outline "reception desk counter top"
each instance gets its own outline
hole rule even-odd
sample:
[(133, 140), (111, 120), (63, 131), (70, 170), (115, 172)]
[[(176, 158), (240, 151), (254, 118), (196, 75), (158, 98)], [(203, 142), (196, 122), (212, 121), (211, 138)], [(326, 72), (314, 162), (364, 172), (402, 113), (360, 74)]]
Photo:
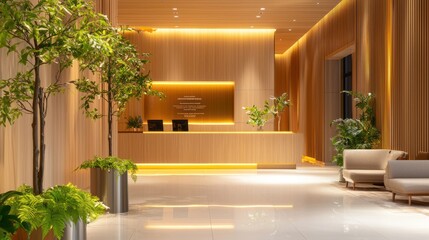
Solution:
[(137, 163), (271, 163), (275, 164), (292, 163), (296, 163), (300, 162), (302, 155), (302, 137), (298, 134), (291, 132), (258, 131), (256, 132), (157, 132), (129, 133), (123, 132), (119, 133), (118, 146), (119, 157), (130, 159)]

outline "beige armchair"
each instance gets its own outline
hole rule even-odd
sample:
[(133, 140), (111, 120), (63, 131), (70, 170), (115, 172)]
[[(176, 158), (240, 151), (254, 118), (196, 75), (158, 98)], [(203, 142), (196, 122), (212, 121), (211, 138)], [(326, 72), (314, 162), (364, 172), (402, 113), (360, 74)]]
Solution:
[(353, 183), (353, 189), (355, 189), (357, 183), (383, 183), (386, 165), (389, 160), (394, 160), (405, 157), (407, 154), (406, 152), (386, 149), (348, 149), (343, 152), (344, 161), (343, 176), (346, 181), (346, 186), (347, 188), (349, 183)]
[(392, 191), (392, 200), (395, 201), (396, 194), (403, 195), (408, 197), (408, 204), (411, 206), (412, 196), (425, 196), (429, 195), (429, 160), (409, 160), (407, 161), (389, 161), (386, 168), (386, 173), (384, 178), (384, 182), (387, 190)]

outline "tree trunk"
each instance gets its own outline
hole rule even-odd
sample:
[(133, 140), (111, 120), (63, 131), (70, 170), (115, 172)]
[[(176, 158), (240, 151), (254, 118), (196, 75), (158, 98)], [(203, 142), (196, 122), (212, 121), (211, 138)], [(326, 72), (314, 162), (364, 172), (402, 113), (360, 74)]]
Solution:
[[(35, 70), (34, 76), (35, 80), (34, 85), (34, 93), (32, 106), (33, 116), (32, 128), (33, 150), (33, 190), (36, 195), (40, 194), (43, 190), (39, 188), (39, 160), (39, 121), (38, 123), (39, 117), (39, 93), (40, 95), (39, 89), (41, 84), (40, 75), (40, 60), (38, 54), (39, 53), (35, 53), (35, 67), (34, 72)], [(37, 43), (34, 44), (37, 46)]]
[(112, 127), (113, 109), (113, 105), (112, 101), (113, 101), (111, 90), (111, 84), (112, 80), (111, 71), (111, 58), (109, 57), (108, 77), (108, 92), (107, 90), (108, 98), (108, 138), (109, 152), (109, 156), (111, 156), (113, 155), (112, 133)]
[(39, 165), (40, 167), (38, 175), (38, 188), (42, 193), (43, 191), (43, 179), (44, 173), (45, 153), (45, 112), (44, 105), (45, 107), (44, 96), (44, 91), (42, 87), (40, 87), (39, 90), (39, 109), (40, 133), (39, 131), (40, 136), (40, 140), (39, 144), (40, 154)]

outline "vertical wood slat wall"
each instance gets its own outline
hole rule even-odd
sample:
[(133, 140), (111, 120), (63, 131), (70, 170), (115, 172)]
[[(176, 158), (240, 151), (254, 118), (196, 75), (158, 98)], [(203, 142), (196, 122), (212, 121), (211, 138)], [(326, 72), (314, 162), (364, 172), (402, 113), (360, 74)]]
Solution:
[(375, 104), (376, 126), (381, 131), (382, 137), (382, 142), (381, 147), (386, 148), (390, 148), (390, 115), (389, 111), (390, 107), (390, 103), (388, 87), (390, 79), (387, 71), (390, 59), (388, 59), (389, 51), (388, 47), (392, 38), (387, 30), (390, 28), (388, 18), (388, 1), (359, 0), (357, 3), (357, 34), (356, 38), (357, 62), (357, 69), (356, 87), (355, 91), (375, 94)]
[(286, 77), (283, 79), (276, 78), (276, 82), (283, 81), (288, 83), (284, 85), (290, 86), (290, 93), (292, 101), (294, 105), (290, 108), (290, 122), (291, 130), (303, 134), (305, 147), (304, 154), (320, 161), (330, 161), (330, 159), (325, 159), (325, 125), (330, 123), (332, 119), (328, 121), (324, 118), (325, 111), (330, 111), (329, 106), (325, 107), (325, 81), (330, 81), (330, 79), (325, 79), (325, 60), (330, 56), (354, 44), (355, 36), (355, 26), (356, 4), (356, 0), (344, 0), (338, 5), (294, 45), (283, 54), (277, 57), (276, 61), (283, 62), (285, 73), (276, 75)]
[[(323, 159), (323, 142), (327, 139), (317, 129), (321, 129), (329, 122), (317, 121), (310, 121), (323, 116), (319, 109), (324, 106), (323, 99), (314, 101), (320, 97), (313, 90), (314, 86), (318, 86), (316, 81), (331, 81), (323, 76), (324, 69), (314, 65), (324, 66), (325, 62), (318, 61), (319, 48), (313, 45), (324, 45), (325, 58), (331, 56), (350, 44), (354, 44), (356, 53), (352, 55), (355, 62), (354, 90), (365, 93), (370, 92), (376, 94), (376, 114), (377, 126), (382, 132), (382, 148), (389, 148), (403, 150), (409, 152), (410, 158), (414, 158), (418, 151), (429, 151), (429, 103), (428, 64), (429, 26), (428, 17), (429, 3), (424, 0), (393, 0), (385, 1), (363, 0), (344, 0), (306, 35), (301, 39), (283, 55), (295, 50), (299, 45), (299, 64), (284, 63), (290, 71), (299, 72), (301, 101), (299, 113), (302, 127), (299, 132), (304, 133), (305, 154), (326, 162), (330, 159)], [(323, 32), (323, 40), (314, 42), (318, 35), (313, 33), (319, 29)], [(283, 81), (290, 82), (294, 80), (287, 75)], [(291, 121), (297, 117), (291, 111)], [(328, 105), (324, 111), (329, 111)]]
[(394, 56), (392, 86), (392, 147), (398, 149), (404, 149), (409, 152), (410, 159), (414, 158), (419, 151), (429, 151), (429, 77), (428, 73), (429, 59), (429, 20), (428, 16), (429, 8), (429, 3), (425, 0), (395, 0), (393, 6), (393, 20), (394, 24), (393, 41)]

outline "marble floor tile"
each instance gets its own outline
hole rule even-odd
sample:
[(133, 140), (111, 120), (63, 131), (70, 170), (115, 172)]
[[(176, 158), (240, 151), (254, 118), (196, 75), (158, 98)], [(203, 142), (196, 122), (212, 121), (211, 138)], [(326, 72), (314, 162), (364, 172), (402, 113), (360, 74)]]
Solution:
[(297, 170), (209, 171), (176, 171), (150, 172), (139, 175), (136, 183), (130, 181), (129, 186), (130, 212), (123, 214), (106, 214), (88, 225), (88, 240), (114, 239), (135, 240), (139, 239), (162, 240), (180, 240), (184, 239), (209, 240), (264, 240), (291, 239), (295, 240), (352, 239), (368, 240), (403, 239), (429, 239), (429, 197), (417, 197), (412, 206), (408, 206), (406, 200), (398, 198), (397, 202), (391, 202), (391, 194), (382, 187), (367, 184), (359, 186), (355, 191), (338, 182), (338, 169), (334, 167), (319, 167), (299, 166)]

